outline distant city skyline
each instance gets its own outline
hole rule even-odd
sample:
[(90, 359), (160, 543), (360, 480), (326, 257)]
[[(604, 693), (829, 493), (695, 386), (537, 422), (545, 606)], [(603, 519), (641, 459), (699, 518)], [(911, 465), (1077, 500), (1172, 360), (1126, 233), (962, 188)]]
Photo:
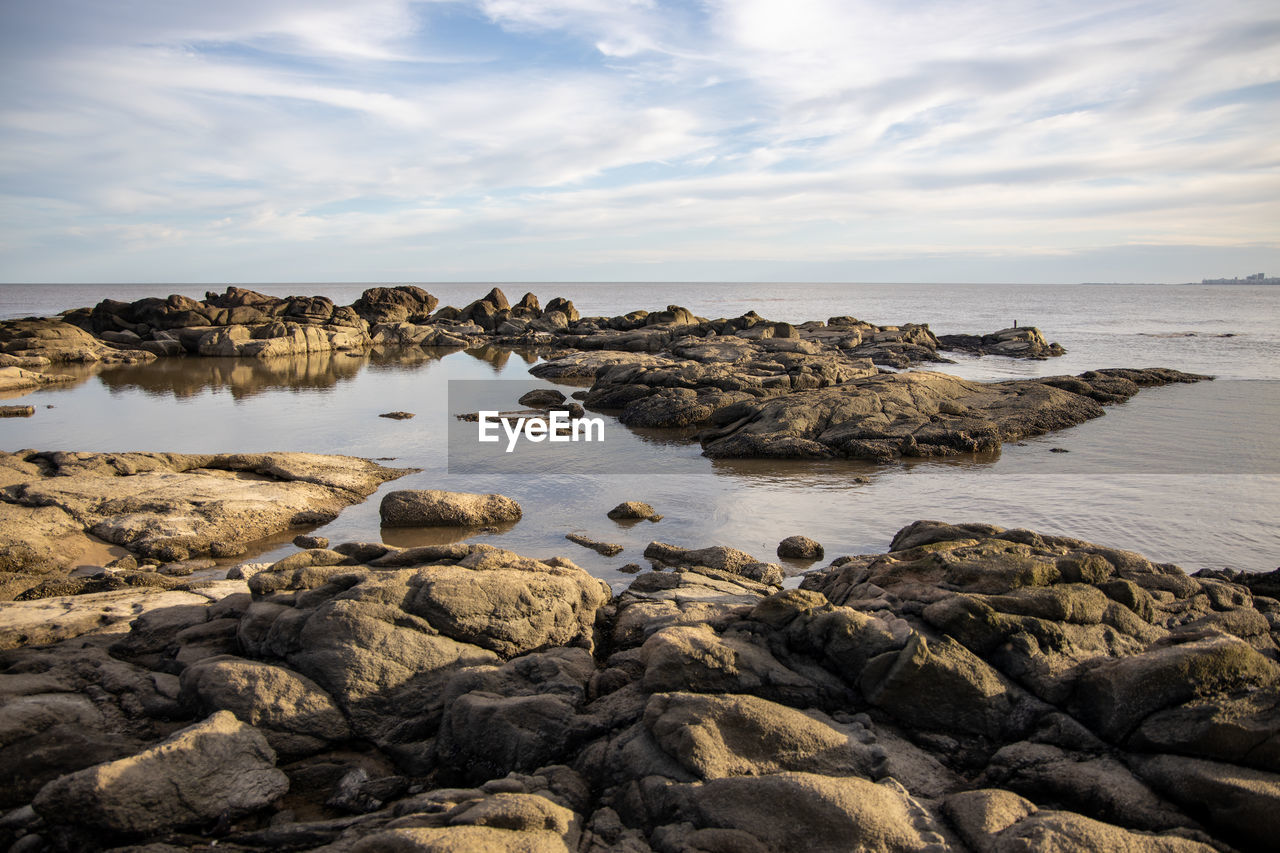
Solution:
[(1265, 2), (960, 2), (565, 0), (223, 0), (218, 2), (46, 0), (0, 6), (0, 282), (605, 281), (1190, 282), (1280, 271), (1280, 7)]

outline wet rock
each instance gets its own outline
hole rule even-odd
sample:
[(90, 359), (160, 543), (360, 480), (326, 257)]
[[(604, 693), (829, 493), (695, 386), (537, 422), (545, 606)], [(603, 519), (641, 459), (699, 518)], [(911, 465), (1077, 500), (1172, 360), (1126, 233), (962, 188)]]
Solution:
[(537, 409), (544, 409), (564, 403), (566, 399), (563, 393), (554, 389), (536, 389), (521, 396), (518, 400), (518, 404)]
[(349, 457), (294, 453), (256, 454), (210, 454), (25, 452), (20, 461), (27, 466), (27, 476), (15, 476), (0, 491), (0, 516), (8, 521), (0, 535), (0, 550), (17, 566), (36, 566), (45, 571), (68, 568), (73, 555), (88, 544), (85, 532), (161, 561), (180, 561), (196, 555), (230, 556), (242, 552), (247, 543), (298, 525), (331, 520), (345, 507), (371, 494), (381, 483), (409, 472)]
[(177, 733), (156, 746), (131, 757), (90, 768), (60, 778), (46, 785), (34, 799), (34, 809), (49, 822), (128, 834), (135, 834), (203, 825), (225, 814), (235, 816), (259, 810), (283, 795), (288, 787), (287, 777), (274, 767), (275, 756), (261, 734), (224, 711)]
[(883, 461), (899, 457), (930, 457), (995, 450), (1004, 442), (1061, 429), (1103, 415), (1101, 405), (1128, 399), (1142, 387), (1173, 382), (1195, 382), (1207, 377), (1170, 371), (1097, 371), (1076, 376), (977, 384), (944, 374), (921, 371), (856, 378), (836, 386), (788, 394), (763, 400), (746, 400), (717, 409), (710, 418), (712, 426), (699, 435), (705, 454), (714, 458), (747, 457), (864, 458)]
[(434, 490), (402, 490), (387, 493), (379, 506), (383, 526), (478, 526), (519, 520), (523, 514), (520, 505), (510, 498), (495, 494), (480, 494)]
[[(29, 417), (34, 415), (35, 410), (33, 406), (10, 405), (0, 406), (0, 418), (23, 417)], [(3, 379), (0, 377), (0, 390), (5, 390), (3, 387)]]
[(983, 335), (971, 335), (959, 334), (938, 336), (939, 349), (961, 351), (982, 355), (1000, 355), (1009, 357), (1041, 360), (1066, 354), (1066, 350), (1057, 343), (1049, 343), (1038, 328), (1032, 327), (1014, 327)]
[(655, 522), (661, 520), (664, 516), (657, 514), (651, 505), (638, 501), (626, 501), (616, 506), (607, 513), (608, 518), (618, 521), (635, 520), (647, 520)]
[(324, 537), (305, 535), (298, 535), (291, 542), (296, 546), (303, 549), (327, 549), (329, 545), (329, 540)]
[(825, 553), (822, 545), (816, 541), (807, 537), (798, 535), (789, 537), (780, 542), (777, 549), (777, 555), (782, 558), (798, 559), (811, 561), (822, 559)]
[(612, 543), (605, 543), (577, 533), (568, 533), (565, 538), (577, 544), (595, 551), (606, 557), (610, 557), (615, 556), (623, 551), (623, 546)]
[(762, 563), (747, 553), (725, 546), (715, 546), (699, 549), (686, 549), (656, 541), (649, 543), (644, 552), (644, 556), (657, 564), (673, 566), (704, 566), (748, 578), (766, 584), (781, 585), (783, 578), (782, 568), (774, 564)]
[(379, 415), (379, 417), (398, 420), (406, 420), (415, 417), (414, 413), (402, 411), (395, 411), (384, 413)]

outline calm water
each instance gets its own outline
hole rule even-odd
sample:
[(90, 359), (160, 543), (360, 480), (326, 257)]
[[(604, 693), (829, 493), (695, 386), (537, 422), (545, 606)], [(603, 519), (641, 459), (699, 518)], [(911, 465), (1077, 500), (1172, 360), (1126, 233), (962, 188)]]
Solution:
[[(704, 316), (734, 316), (752, 308), (768, 318), (797, 321), (846, 314), (883, 324), (926, 320), (938, 333), (991, 331), (1013, 323), (1038, 326), (1070, 351), (1064, 358), (1035, 363), (988, 357), (939, 368), (978, 380), (1077, 372), (1105, 366), (1164, 366), (1219, 376), (1216, 382), (1149, 390), (1091, 423), (1014, 446), (990, 457), (876, 466), (856, 462), (710, 461), (680, 432), (627, 430), (609, 418), (605, 445), (559, 449), (522, 473), (481, 474), (448, 472), (449, 379), (527, 380), (532, 357), (497, 351), (391, 359), (340, 355), (276, 361), (186, 359), (84, 372), (73, 386), (24, 395), (38, 410), (34, 418), (0, 420), (0, 448), (207, 451), (298, 450), (396, 458), (394, 464), (424, 469), (385, 487), (499, 491), (523, 503), (525, 519), (506, 530), (470, 537), (538, 556), (563, 554), (613, 582), (652, 538), (690, 547), (726, 543), (771, 560), (778, 540), (799, 532), (824, 542), (828, 556), (884, 550), (896, 529), (918, 518), (985, 521), (1071, 535), (1141, 552), (1188, 569), (1220, 565), (1264, 572), (1280, 565), (1280, 360), (1280, 287), (1139, 286), (634, 284), (501, 285), (512, 301), (531, 289), (543, 300), (568, 295), (586, 316), (681, 304)], [(180, 293), (201, 297), (205, 285), (0, 285), (0, 317), (47, 314), (100, 300)], [(456, 533), (378, 530), (377, 495), (319, 531), (335, 540), (383, 538), (398, 545), (438, 540)], [(619, 525), (604, 517), (607, 509), (623, 499), (647, 500), (667, 517), (659, 524)], [(326, 294), (340, 304), (352, 302), (367, 284), (249, 285), (268, 293)], [(571, 530), (627, 546), (617, 558), (605, 559), (562, 539)], [(490, 284), (429, 285), (444, 303), (461, 305), (485, 294)], [(414, 420), (394, 421), (376, 417), (390, 409), (417, 412)], [(263, 560), (289, 552), (289, 546), (264, 542)]]

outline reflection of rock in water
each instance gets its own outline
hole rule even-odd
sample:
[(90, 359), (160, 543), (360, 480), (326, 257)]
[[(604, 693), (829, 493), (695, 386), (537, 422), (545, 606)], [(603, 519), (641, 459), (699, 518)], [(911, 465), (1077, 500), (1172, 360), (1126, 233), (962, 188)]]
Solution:
[(450, 544), (481, 536), (498, 535), (510, 531), (517, 522), (505, 522), (485, 526), (473, 527), (440, 526), (430, 527), (384, 527), (380, 529), (381, 538), (384, 544), (404, 548)]
[(161, 359), (149, 364), (125, 367), (102, 372), (100, 381), (113, 391), (136, 389), (152, 395), (184, 397), (194, 396), (207, 389), (229, 389), (235, 399), (251, 397), (267, 391), (282, 389), (318, 389), (331, 388), (344, 381), (353, 379), (367, 362), (365, 356), (326, 352), (268, 359), (235, 358)]
[(417, 368), (442, 359), (446, 356), (459, 351), (459, 348), (433, 347), (415, 348), (381, 347), (376, 346), (368, 352), (368, 362), (371, 368), (390, 368), (403, 369), (411, 367)]
[(490, 363), (496, 372), (501, 371), (506, 365), (510, 357), (512, 350), (489, 345), (466, 350), (467, 354), (479, 360)]

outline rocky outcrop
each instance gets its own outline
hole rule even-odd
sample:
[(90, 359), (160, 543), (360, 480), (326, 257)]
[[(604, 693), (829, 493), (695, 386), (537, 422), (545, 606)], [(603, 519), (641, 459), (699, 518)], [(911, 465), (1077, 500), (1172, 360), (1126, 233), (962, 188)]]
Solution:
[(1115, 369), (1089, 372), (1078, 376), (979, 384), (941, 373), (914, 372), (856, 378), (835, 386), (759, 400), (747, 399), (709, 411), (703, 419), (712, 425), (699, 434), (705, 455), (715, 458), (746, 457), (862, 458), (883, 461), (902, 456), (925, 457), (998, 450), (1002, 443), (1065, 428), (1102, 415), (1102, 406), (1128, 399), (1144, 387), (1203, 380), (1209, 377), (1163, 369), (1133, 370)]
[(521, 507), (516, 501), (499, 494), (481, 494), (435, 490), (400, 490), (387, 493), (380, 504), (380, 514), (383, 526), (394, 527), (419, 526), (481, 526), (498, 523), (518, 521), (522, 515)]
[(0, 651), (0, 758), (5, 766), (46, 768), (35, 783), (5, 776), (1, 841), (64, 850), (156, 843), (188, 847), (202, 838), (234, 850), (504, 849), (606, 851), (879, 849), (883, 850), (1121, 849), (1158, 851), (1269, 850), (1279, 812), (1280, 603), (1212, 572), (1197, 576), (1104, 545), (990, 525), (920, 521), (900, 530), (887, 553), (840, 558), (786, 590), (748, 576), (751, 555), (723, 547), (690, 550), (654, 543), (648, 556), (665, 567), (640, 574), (618, 595), (564, 559), (532, 560), (491, 546), (460, 544), (403, 549), (363, 542), (301, 551), (251, 576), (248, 593), (150, 611), (108, 647), (89, 634), (72, 644)]
[[(0, 354), (20, 360), (17, 365), (5, 365), (6, 369), (13, 367), (37, 367), (42, 364), (79, 363), (104, 363), (111, 364), (132, 363), (152, 360), (156, 356), (142, 347), (96, 337), (64, 316), (60, 318), (30, 318), (0, 322)], [(36, 384), (45, 384), (45, 380), (36, 380)]]
[(631, 521), (648, 520), (654, 522), (660, 521), (664, 516), (657, 514), (652, 506), (647, 503), (638, 501), (624, 501), (608, 511), (607, 517), (616, 521)]
[(28, 452), (0, 456), (0, 570), (39, 574), (64, 571), (91, 544), (90, 535), (159, 562), (181, 560), (196, 555), (228, 556), (242, 553), (249, 542), (296, 526), (313, 525), (333, 519), (345, 507), (364, 499), (382, 483), (409, 472), (404, 469), (390, 469), (362, 459), (299, 453), (245, 454), (88, 453)]
[(1063, 355), (1067, 351), (1057, 343), (1049, 343), (1038, 328), (1032, 327), (1015, 327), (984, 335), (951, 334), (938, 336), (939, 349), (968, 352), (979, 355), (998, 355), (1017, 358), (1042, 360)]

